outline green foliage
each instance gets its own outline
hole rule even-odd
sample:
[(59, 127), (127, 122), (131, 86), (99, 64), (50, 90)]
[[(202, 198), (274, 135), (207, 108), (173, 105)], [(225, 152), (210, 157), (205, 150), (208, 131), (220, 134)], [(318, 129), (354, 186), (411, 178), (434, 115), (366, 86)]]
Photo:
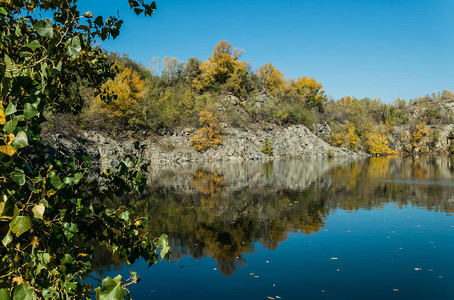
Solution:
[(330, 158), (334, 157), (335, 154), (334, 154), (333, 150), (329, 149), (328, 148), (327, 154), (328, 158)]
[(263, 143), (263, 148), (260, 150), (265, 154), (271, 156), (273, 155), (273, 150), (272, 141), (265, 139)]
[[(122, 22), (113, 16), (105, 20), (99, 15), (94, 21), (91, 13), (82, 14), (77, 10), (76, 1), (4, 1), (0, 3), (0, 56), (5, 59), (0, 62), (1, 86), (0, 117), (0, 177), (0, 229), (3, 245), (0, 249), (2, 258), (0, 283), (2, 299), (35, 299), (88, 298), (93, 287), (80, 281), (81, 276), (92, 271), (92, 262), (96, 246), (105, 245), (113, 252), (130, 262), (142, 257), (151, 264), (158, 261), (157, 248), (162, 248), (161, 256), (168, 255), (168, 245), (164, 243), (166, 236), (154, 241), (149, 240), (145, 231), (146, 219), (134, 217), (134, 213), (129, 210), (129, 197), (116, 208), (111, 208), (104, 204), (107, 200), (123, 194), (137, 195), (145, 189), (148, 163), (139, 158), (128, 156), (114, 171), (108, 170), (101, 174), (94, 174), (86, 157), (74, 157), (65, 155), (65, 148), (52, 157), (46, 156), (39, 142), (41, 125), (44, 121), (45, 105), (50, 111), (77, 112), (80, 108), (80, 103), (62, 100), (63, 96), (74, 92), (71, 82), (80, 80), (93, 87), (98, 87), (114, 75), (107, 57), (103, 51), (93, 46), (94, 39), (115, 38), (119, 33)], [(114, 288), (111, 281), (105, 280), (99, 294), (99, 299), (121, 299), (127, 294), (126, 283), (116, 276)], [(133, 1), (128, 1), (138, 14), (151, 15), (156, 5)], [(52, 19), (37, 19), (36, 14), (44, 11), (52, 15)], [(137, 150), (143, 149), (137, 144)]]

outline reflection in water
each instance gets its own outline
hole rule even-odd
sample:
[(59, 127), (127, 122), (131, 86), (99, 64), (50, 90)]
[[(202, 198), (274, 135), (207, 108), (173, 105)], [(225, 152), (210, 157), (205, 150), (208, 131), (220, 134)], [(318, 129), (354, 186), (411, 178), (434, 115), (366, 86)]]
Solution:
[(294, 160), (265, 163), (220, 164), (162, 169), (152, 174), (153, 188), (145, 199), (136, 204), (139, 210), (147, 214), (150, 220), (149, 230), (154, 237), (163, 232), (168, 233), (171, 243), (172, 257), (175, 261), (188, 254), (194, 258), (211, 257), (215, 259), (221, 272), (229, 276), (246, 263), (241, 255), (254, 251), (254, 244), (258, 242), (268, 249), (276, 249), (280, 242), (287, 240), (287, 232), (298, 232), (308, 235), (319, 231), (324, 226), (326, 218), (337, 209), (350, 210), (380, 208), (391, 202), (400, 207), (410, 205), (447, 213), (454, 213), (454, 198), (450, 184), (454, 175), (454, 161), (452, 157), (425, 157), (418, 159), (386, 158), (374, 158), (357, 161), (308, 161)]

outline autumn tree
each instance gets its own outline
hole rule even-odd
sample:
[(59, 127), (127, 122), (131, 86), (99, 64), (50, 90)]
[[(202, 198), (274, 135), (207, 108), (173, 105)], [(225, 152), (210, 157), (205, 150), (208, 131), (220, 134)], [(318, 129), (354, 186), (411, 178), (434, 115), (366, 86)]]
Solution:
[(315, 79), (304, 76), (297, 79), (297, 81), (292, 81), (291, 84), (294, 89), (299, 96), (300, 100), (304, 102), (309, 108), (315, 108), (322, 112), (323, 110), (323, 105), (325, 100), (324, 89), (322, 91), (323, 85), (315, 80)]
[(426, 123), (420, 121), (420, 122), (410, 127), (410, 133), (409, 140), (411, 147), (413, 155), (414, 154), (418, 151), (422, 144), (423, 140), (423, 139), (426, 135), (428, 131), (428, 128), (426, 127)]
[(194, 85), (198, 91), (202, 91), (214, 84), (225, 84), (231, 77), (235, 78), (229, 83), (229, 87), (237, 90), (242, 88), (242, 86), (245, 81), (245, 77), (249, 76), (245, 62), (241, 62), (239, 61), (242, 51), (232, 47), (233, 46), (226, 41), (220, 41), (214, 49), (211, 57), (200, 65), (200, 74), (194, 81)]
[(360, 140), (361, 140), (357, 134), (356, 129), (354, 124), (350, 122), (346, 122), (345, 126), (340, 126), (335, 130), (332, 133), (330, 142), (333, 146), (345, 148), (353, 151), (357, 151), (359, 144)]
[(286, 83), (284, 78), (284, 74), (278, 70), (270, 63), (263, 66), (256, 71), (261, 81), (267, 90), (273, 95), (278, 95), (281, 91), (285, 89)]
[(144, 94), (144, 82), (135, 71), (130, 68), (125, 68), (116, 75), (114, 79), (109, 80), (103, 85), (103, 89), (113, 95), (111, 102), (106, 102), (102, 99), (102, 95), (97, 96), (91, 100), (85, 118), (89, 123), (96, 124), (106, 129), (121, 128), (125, 128), (133, 122), (140, 123), (143, 113), (140, 107), (140, 102)]
[(377, 132), (372, 132), (367, 135), (367, 137), (365, 143), (366, 148), (369, 153), (373, 155), (388, 154), (390, 151), (389, 146), (389, 142), (385, 135), (381, 134)]
[(212, 109), (207, 109), (200, 112), (199, 123), (202, 128), (196, 131), (192, 137), (190, 138), (190, 142), (193, 146), (195, 150), (200, 151), (204, 151), (210, 148), (216, 149), (222, 143), (221, 126), (219, 122), (218, 117)]

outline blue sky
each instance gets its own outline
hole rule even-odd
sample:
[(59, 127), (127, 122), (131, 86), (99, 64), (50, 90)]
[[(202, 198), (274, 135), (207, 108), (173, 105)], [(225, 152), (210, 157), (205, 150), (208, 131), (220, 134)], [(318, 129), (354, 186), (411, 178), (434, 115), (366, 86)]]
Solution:
[(176, 0), (156, 0), (158, 8), (153, 18), (137, 17), (129, 8), (127, 0), (95, 1), (79, 0), (79, 9), (92, 11), (96, 15), (117, 15), (117, 10), (125, 22), (122, 33), (116, 40), (105, 42), (102, 46), (110, 51), (116, 51), (129, 54), (131, 58), (147, 65), (152, 57), (172, 56), (185, 61), (189, 57), (207, 58), (218, 41), (227, 39), (233, 46), (245, 50), (242, 59), (251, 63), (254, 70), (269, 61), (289, 78), (312, 77), (323, 84), (327, 94), (337, 98), (344, 96), (379, 98), (387, 102), (397, 98), (410, 99), (446, 89), (454, 91), (454, 0), (303, 0), (259, 1), (235, 0), (231, 1), (201, 0), (188, 1)]

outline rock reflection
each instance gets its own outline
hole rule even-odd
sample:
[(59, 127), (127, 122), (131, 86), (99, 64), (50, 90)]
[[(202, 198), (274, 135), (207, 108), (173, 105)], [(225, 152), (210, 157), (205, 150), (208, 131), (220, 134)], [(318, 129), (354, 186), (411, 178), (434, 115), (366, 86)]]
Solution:
[(389, 157), (350, 161), (307, 161), (295, 160), (260, 163), (216, 164), (160, 169), (151, 173), (152, 187), (147, 197), (137, 204), (139, 210), (147, 214), (150, 220), (149, 229), (154, 237), (164, 232), (169, 235), (173, 260), (189, 255), (195, 258), (208, 257), (215, 259), (221, 272), (229, 276), (246, 263), (242, 255), (253, 251), (256, 242), (269, 249), (276, 249), (281, 242), (286, 240), (288, 232), (298, 232), (308, 235), (318, 232), (324, 225), (327, 218), (338, 209), (351, 210), (378, 208), (388, 203), (394, 203), (398, 207), (409, 205), (447, 213), (454, 212), (453, 184), (454, 162), (453, 157), (425, 157), (417, 159), (406, 159)]

